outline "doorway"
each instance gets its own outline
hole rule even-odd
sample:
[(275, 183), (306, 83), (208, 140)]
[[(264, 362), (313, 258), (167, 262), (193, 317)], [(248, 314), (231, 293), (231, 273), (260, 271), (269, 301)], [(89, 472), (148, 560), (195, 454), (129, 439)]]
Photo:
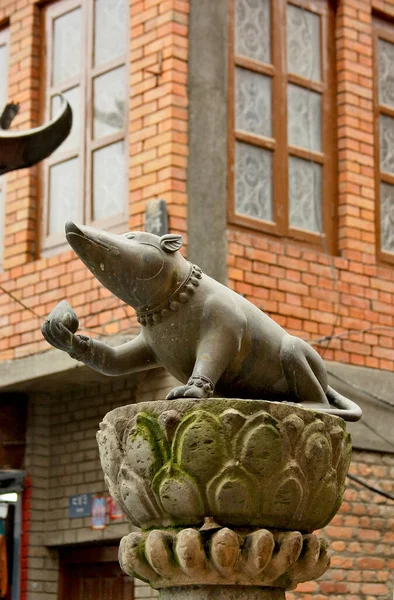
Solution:
[(59, 600), (134, 600), (134, 584), (133, 579), (129, 577), (120, 569), (117, 558), (118, 552), (118, 547), (110, 546), (106, 547), (81, 547), (64, 550), (60, 553), (60, 567)]

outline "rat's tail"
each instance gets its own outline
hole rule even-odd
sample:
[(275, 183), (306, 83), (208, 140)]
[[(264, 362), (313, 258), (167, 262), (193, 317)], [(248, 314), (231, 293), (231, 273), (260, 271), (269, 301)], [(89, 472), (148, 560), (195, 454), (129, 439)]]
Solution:
[(338, 416), (342, 418), (346, 421), (358, 421), (362, 415), (362, 409), (354, 402), (342, 395), (331, 387), (329, 385), (326, 394), (332, 408), (319, 408), (319, 411)]

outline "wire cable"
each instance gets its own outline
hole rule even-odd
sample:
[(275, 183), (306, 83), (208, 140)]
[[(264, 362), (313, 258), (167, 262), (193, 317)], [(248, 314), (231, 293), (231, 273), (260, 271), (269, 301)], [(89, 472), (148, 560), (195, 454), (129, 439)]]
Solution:
[(362, 388), (358, 385), (349, 380), (342, 377), (333, 372), (329, 369), (327, 369), (327, 373), (339, 381), (350, 386), (355, 389), (361, 393), (366, 395), (386, 405), (394, 408), (394, 403), (387, 399), (374, 393), (369, 391)]
[(360, 485), (371, 491), (391, 500), (394, 501), (394, 496), (387, 492), (370, 484), (363, 479), (357, 476), (350, 473), (348, 473), (347, 476), (350, 479), (356, 482)]
[(318, 345), (324, 341), (336, 339), (349, 337), (351, 335), (359, 335), (361, 334), (379, 330), (387, 330), (394, 331), (394, 327), (390, 326), (373, 326), (375, 325), (362, 329), (355, 329), (346, 331), (336, 335), (329, 336), (325, 336), (321, 338), (307, 342), (311, 345)]
[(376, 435), (383, 441), (391, 447), (394, 448), (394, 442), (390, 440), (384, 436), (377, 430), (373, 427), (364, 419), (361, 419), (359, 423), (364, 426), (371, 431)]
[[(35, 318), (37, 318), (41, 322), (47, 317), (38, 314), (35, 310), (28, 306), (20, 299), (1, 285), (0, 286), (0, 290), (7, 295), (14, 301), (24, 308), (26, 310), (33, 314)], [(100, 328), (92, 329), (85, 327), (81, 327), (81, 330), (87, 331), (91, 333), (100, 334), (104, 336), (112, 335)]]

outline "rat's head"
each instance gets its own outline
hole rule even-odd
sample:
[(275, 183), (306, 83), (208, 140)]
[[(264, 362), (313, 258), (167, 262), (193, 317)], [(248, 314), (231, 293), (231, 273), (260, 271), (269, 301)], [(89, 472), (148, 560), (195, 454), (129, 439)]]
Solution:
[(182, 236), (169, 234), (160, 237), (146, 232), (132, 232), (119, 235), (84, 226), (78, 226), (69, 221), (66, 225), (66, 234), (67, 240), (78, 256), (101, 283), (114, 294), (128, 304), (132, 306), (138, 311), (149, 309), (165, 300), (183, 279), (187, 264), (178, 251), (183, 242)]

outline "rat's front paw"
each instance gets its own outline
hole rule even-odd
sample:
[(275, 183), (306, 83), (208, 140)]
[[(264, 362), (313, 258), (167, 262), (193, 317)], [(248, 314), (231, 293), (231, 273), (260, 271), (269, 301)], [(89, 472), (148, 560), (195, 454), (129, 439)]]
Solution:
[(77, 360), (82, 361), (88, 356), (91, 350), (91, 338), (84, 335), (79, 334), (74, 336), (73, 341), (73, 347), (71, 351), (69, 351), (69, 355), (73, 358)]
[(189, 380), (187, 385), (179, 386), (172, 389), (167, 396), (166, 399), (169, 400), (188, 397), (189, 398), (207, 398), (212, 397), (214, 387), (212, 382), (208, 378), (200, 376), (193, 377)]

